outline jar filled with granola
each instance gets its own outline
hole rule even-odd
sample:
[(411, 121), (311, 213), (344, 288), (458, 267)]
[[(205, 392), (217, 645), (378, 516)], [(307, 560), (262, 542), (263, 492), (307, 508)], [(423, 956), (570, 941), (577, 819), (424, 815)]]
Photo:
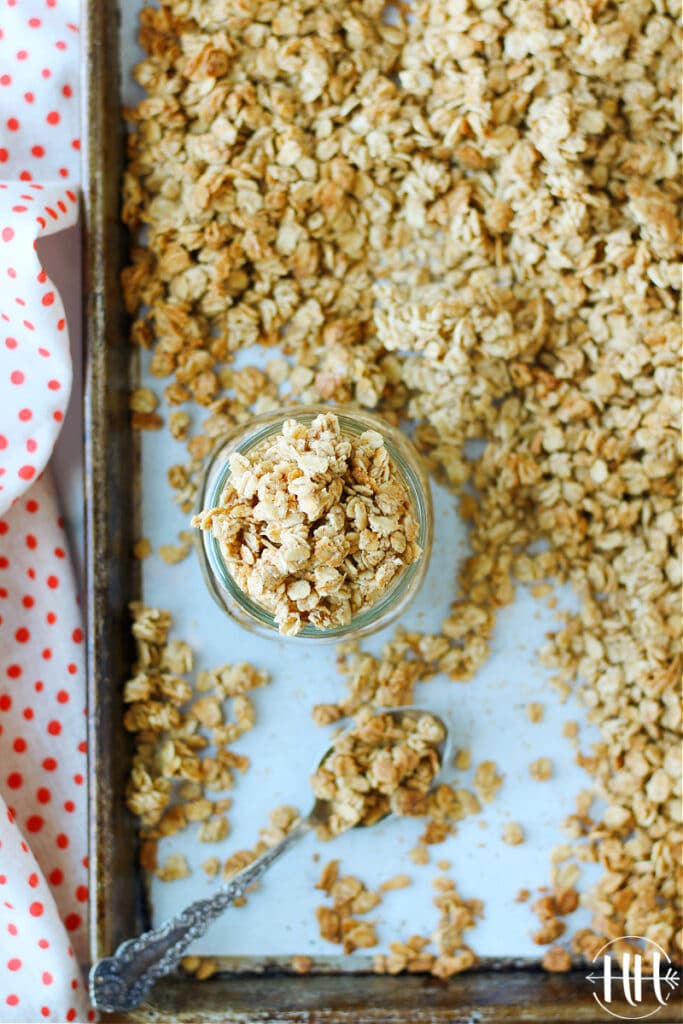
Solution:
[(199, 509), (191, 524), (199, 529), (198, 548), (208, 588), (222, 608), (243, 625), (264, 633), (331, 641), (356, 638), (379, 629), (400, 615), (416, 594), (426, 574), (432, 539), (432, 506), (428, 479), (415, 448), (407, 437), (375, 415), (350, 407), (299, 406), (253, 418), (225, 438), (209, 463), (199, 495)]

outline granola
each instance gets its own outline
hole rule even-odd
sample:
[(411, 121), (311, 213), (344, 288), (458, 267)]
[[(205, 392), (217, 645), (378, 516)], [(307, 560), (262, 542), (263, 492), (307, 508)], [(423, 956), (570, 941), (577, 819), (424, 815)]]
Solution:
[(509, 845), (518, 845), (524, 842), (524, 831), (519, 823), (513, 822), (507, 822), (503, 827), (502, 834), (502, 838), (505, 843)]
[(135, 746), (127, 789), (127, 806), (140, 819), (142, 864), (164, 880), (182, 876), (181, 855), (171, 855), (162, 868), (157, 868), (156, 840), (183, 830), (189, 822), (200, 822), (199, 838), (206, 842), (218, 842), (229, 834), (229, 822), (224, 812), (230, 808), (230, 798), (210, 800), (204, 792), (227, 790), (234, 784), (233, 770), (246, 771), (249, 760), (229, 749), (230, 744), (255, 724), (254, 710), (244, 693), (267, 682), (268, 675), (243, 662), (197, 673), (197, 689), (209, 696), (198, 696), (187, 677), (193, 670), (193, 653), (185, 641), (167, 639), (172, 623), (170, 613), (135, 602), (131, 606), (138, 659), (124, 688), (124, 727), (134, 735)]
[(357, 825), (371, 825), (392, 811), (400, 815), (418, 816), (427, 815), (429, 807), (428, 793), (441, 766), (437, 746), (445, 737), (443, 726), (429, 714), (416, 716), (407, 712), (399, 718), (390, 714), (375, 714), (368, 709), (358, 714), (355, 726), (336, 739), (332, 749), (310, 779), (317, 799), (329, 802), (329, 814), (326, 823), (318, 828), (320, 838), (329, 838)]
[(218, 541), (228, 569), (240, 588), (259, 604), (272, 612), (281, 634), (296, 635), (308, 623), (321, 630), (348, 624), (355, 615), (373, 605), (407, 565), (416, 561), (422, 552), (417, 540), (419, 529), (408, 488), (397, 470), (380, 433), (368, 429), (358, 436), (343, 433), (338, 417), (333, 412), (317, 415), (309, 425), (295, 419), (284, 420), (281, 432), (245, 453), (235, 452), (229, 456), (230, 474), (217, 507), (205, 510), (192, 518), (192, 525), (211, 532)]
[[(446, 979), (473, 966), (478, 958), (463, 940), (463, 932), (475, 926), (484, 911), (480, 900), (466, 900), (461, 897), (452, 879), (443, 876), (435, 880), (436, 895), (433, 901), (440, 913), (438, 924), (431, 936), (412, 935), (405, 943), (393, 942), (389, 943), (390, 953), (375, 956), (372, 969), (377, 973), (397, 974), (403, 972), (428, 972), (438, 978)], [(437, 954), (431, 953), (427, 948), (431, 943), (437, 948)]]
[(355, 876), (339, 876), (339, 860), (332, 860), (324, 866), (316, 888), (321, 889), (332, 899), (332, 907), (321, 905), (316, 908), (316, 916), (321, 937), (327, 941), (342, 945), (344, 953), (350, 953), (357, 949), (366, 949), (378, 943), (374, 922), (362, 921), (357, 918), (367, 913), (381, 902), (381, 891), (375, 892), (368, 890), (363, 882)]
[[(123, 284), (136, 344), (150, 348), (152, 375), (163, 378), (171, 430), (188, 451), (171, 482), (182, 508), (190, 509), (203, 464), (222, 432), (283, 400), (358, 402), (395, 421), (408, 413), (416, 422), (415, 439), (435, 473), (459, 490), (473, 552), (460, 573), (458, 597), (437, 639), (399, 633), (379, 659), (357, 651), (347, 658), (348, 696), (339, 702), (339, 713), (354, 713), (365, 703), (402, 703), (414, 684), (440, 670), (455, 680), (471, 679), (486, 658), (498, 608), (513, 601), (516, 584), (568, 581), (581, 600), (541, 652), (562, 698), (575, 686), (604, 739), (593, 752), (578, 754), (608, 809), (592, 821), (579, 814), (569, 823), (576, 854), (602, 863), (604, 877), (586, 898), (595, 920), (571, 947), (590, 958), (606, 935), (645, 933), (680, 958), (681, 918), (672, 866), (680, 861), (680, 538), (679, 257), (678, 3), (547, 3), (543, 0), (419, 1), (415, 17), (384, 25), (379, 3), (247, 3), (227, 12), (222, 4), (170, 0), (142, 12), (140, 40), (148, 55), (135, 74), (147, 95), (133, 112), (123, 217), (136, 238)], [(235, 352), (260, 341), (274, 349), (265, 371), (229, 366)], [(161, 427), (160, 415), (133, 411), (135, 425)], [(486, 441), (481, 455), (469, 459), (465, 443), (475, 437)], [(191, 401), (207, 414), (192, 423), (181, 407)], [(567, 960), (552, 952), (548, 969)], [(150, 802), (165, 800), (152, 784)]]

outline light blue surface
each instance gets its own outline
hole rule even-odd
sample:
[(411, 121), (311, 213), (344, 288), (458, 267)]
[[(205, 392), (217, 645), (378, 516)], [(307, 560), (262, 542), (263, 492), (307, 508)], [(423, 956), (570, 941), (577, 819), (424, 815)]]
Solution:
[[(376, 920), (382, 946), (415, 933), (431, 934), (439, 917), (432, 902), (437, 860), (450, 860), (452, 877), (463, 897), (484, 899), (486, 916), (465, 937), (479, 956), (540, 956), (529, 935), (539, 925), (528, 904), (516, 903), (517, 890), (549, 884), (551, 850), (565, 841), (559, 825), (574, 810), (574, 795), (590, 784), (588, 775), (574, 764), (575, 750), (560, 732), (566, 719), (581, 721), (581, 746), (585, 751), (599, 735), (586, 724), (585, 709), (571, 699), (563, 705), (534, 653), (559, 622), (555, 613), (521, 587), (514, 604), (498, 614), (491, 655), (474, 680), (463, 684), (440, 677), (416, 687), (416, 703), (433, 709), (451, 724), (454, 746), (470, 747), (473, 770), (444, 777), (470, 789), (474, 767), (483, 760), (493, 760), (505, 777), (497, 798), (478, 815), (465, 819), (446, 842), (431, 848), (432, 864), (416, 868), (407, 857), (425, 823), (391, 818), (368, 831), (358, 829), (324, 845), (309, 837), (274, 867), (244, 909), (229, 910), (196, 945), (194, 951), (226, 956), (331, 955), (339, 950), (320, 939), (314, 912), (323, 895), (313, 888), (323, 862), (339, 857), (342, 873), (358, 874), (370, 889), (397, 873), (409, 873), (414, 883), (407, 889), (388, 893), (367, 919)], [(268, 640), (243, 631), (220, 610), (205, 589), (195, 552), (178, 566), (166, 566), (156, 554), (144, 562), (144, 600), (173, 612), (175, 637), (185, 639), (195, 648), (199, 668), (245, 659), (272, 673), (273, 683), (253, 694), (258, 724), (234, 748), (252, 759), (250, 771), (239, 777), (232, 792), (231, 835), (219, 844), (197, 842), (197, 825), (160, 843), (160, 860), (173, 852), (184, 852), (192, 868), (191, 878), (171, 883), (152, 882), (152, 901), (157, 924), (215, 886), (199, 865), (213, 854), (225, 859), (237, 849), (252, 846), (271, 809), (284, 801), (305, 809), (312, 798), (307, 778), (328, 743), (329, 731), (315, 727), (310, 716), (312, 704), (340, 699), (345, 683), (335, 668), (335, 648), (303, 646), (286, 639)], [(457, 567), (469, 553), (465, 526), (458, 517), (454, 495), (435, 486), (435, 540), (429, 575), (419, 596), (402, 620), (409, 628), (436, 630), (454, 598)], [(185, 450), (164, 431), (143, 434), (144, 533), (155, 546), (175, 542), (179, 530), (188, 528), (188, 518), (173, 505), (165, 471), (174, 462), (185, 462)], [(140, 4), (124, 3), (123, 33), (128, 66), (140, 58), (132, 41), (132, 13)], [(555, 774), (543, 784), (529, 778), (528, 763), (540, 756), (552, 757)], [(501, 842), (502, 826), (511, 820), (521, 823), (527, 840), (513, 848)], [(542, 724), (530, 724), (524, 708), (529, 701), (540, 701), (546, 713)], [(392, 626), (362, 644), (375, 652), (394, 631)], [(581, 910), (568, 919), (570, 930), (588, 923), (588, 916)], [(574, 599), (565, 587), (556, 591), (560, 606), (570, 607)], [(140, 91), (126, 81), (123, 96), (131, 103)], [(594, 868), (582, 868), (582, 889), (597, 875)], [(141, 382), (160, 392), (159, 381), (149, 378)], [(358, 961), (349, 956), (344, 965), (352, 970)]]

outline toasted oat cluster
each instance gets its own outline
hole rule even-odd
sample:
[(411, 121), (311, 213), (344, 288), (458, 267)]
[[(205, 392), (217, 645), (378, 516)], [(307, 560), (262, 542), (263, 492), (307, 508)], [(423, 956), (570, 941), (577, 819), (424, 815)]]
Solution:
[[(584, 894), (594, 928), (575, 937), (575, 952), (590, 956), (608, 936), (646, 933), (676, 957), (683, 955), (680, 903), (671, 865), (680, 862), (680, 448), (679, 300), (680, 296), (679, 3), (515, 0), (419, 0), (417, 17), (384, 25), (382, 2), (169, 0), (142, 13), (140, 38), (147, 55), (136, 74), (147, 95), (133, 112), (123, 216), (137, 239), (123, 283), (136, 343), (152, 349), (151, 374), (165, 382), (163, 411), (146, 395), (133, 399), (133, 425), (155, 430), (163, 416), (186, 453), (168, 475), (178, 501), (189, 511), (204, 461), (225, 429), (287, 401), (355, 401), (393, 420), (407, 412), (418, 421), (415, 437), (435, 472), (462, 492), (461, 513), (470, 525), (472, 556), (461, 568), (458, 597), (436, 636), (400, 630), (379, 657), (357, 650), (344, 659), (349, 695), (315, 710), (317, 721), (331, 721), (368, 703), (401, 703), (414, 684), (439, 670), (455, 680), (470, 680), (487, 658), (497, 610), (514, 600), (516, 584), (568, 580), (581, 600), (541, 653), (562, 696), (575, 684), (603, 741), (579, 761), (594, 778), (607, 810), (568, 816), (571, 850), (551, 866), (553, 885), (577, 867), (568, 857), (599, 862), (605, 869), (593, 891)], [(275, 348), (265, 368), (230, 365), (234, 352), (260, 342)], [(471, 460), (465, 446), (472, 437), (486, 440), (482, 453)], [(566, 951), (551, 949), (545, 966), (566, 963)]]
[(328, 838), (358, 824), (371, 825), (391, 811), (400, 815), (421, 816), (427, 814), (428, 802), (427, 795), (440, 768), (440, 761), (437, 746), (445, 737), (443, 726), (429, 714), (418, 715), (407, 713), (399, 718), (390, 714), (375, 714), (367, 708), (358, 715), (355, 726), (338, 737), (332, 749), (311, 778), (312, 787), (317, 798), (327, 801), (331, 804), (328, 824), (318, 832), (321, 837)]
[(333, 900), (332, 908), (322, 905), (315, 909), (321, 938), (329, 942), (342, 945), (344, 953), (350, 953), (358, 949), (367, 949), (377, 944), (378, 940), (374, 922), (358, 919), (379, 904), (382, 898), (381, 893), (368, 890), (363, 882), (354, 875), (339, 876), (339, 860), (332, 860), (325, 865), (316, 886)]
[(282, 431), (245, 454), (234, 453), (229, 456), (230, 473), (218, 507), (206, 510), (192, 518), (192, 525), (213, 532), (233, 579), (252, 599), (272, 612), (281, 633), (296, 636), (307, 623), (322, 629), (348, 624), (356, 614), (372, 606), (405, 567), (417, 560), (422, 550), (417, 542), (419, 530), (409, 490), (397, 470), (380, 433), (370, 429), (357, 436), (343, 433), (337, 416), (331, 412), (317, 415), (309, 425), (292, 418), (283, 422)]
[[(439, 913), (438, 925), (430, 936), (412, 935), (404, 942), (394, 941), (389, 944), (390, 953), (376, 955), (373, 962), (374, 972), (382, 974), (397, 974), (403, 972), (429, 972), (434, 976), (446, 979), (471, 967), (478, 961), (476, 955), (464, 941), (463, 934), (465, 930), (473, 928), (483, 913), (483, 903), (477, 899), (464, 899), (459, 893), (453, 880), (445, 876), (438, 876), (432, 880), (436, 893), (433, 902)], [(437, 954), (430, 951), (429, 945), (436, 946)]]
[(234, 787), (234, 771), (245, 772), (250, 764), (248, 758), (231, 750), (232, 743), (255, 725), (255, 711), (247, 692), (268, 682), (267, 674), (244, 662), (198, 672), (192, 683), (193, 653), (187, 642), (168, 639), (172, 621), (170, 613), (136, 602), (130, 605), (138, 657), (133, 674), (124, 687), (124, 726), (134, 737), (135, 747), (127, 791), (127, 806), (139, 818), (141, 829), (141, 865), (167, 881), (186, 876), (187, 866), (182, 855), (172, 855), (162, 866), (157, 863), (157, 840), (183, 830), (190, 822), (200, 822), (198, 837), (202, 842), (218, 842), (229, 834), (229, 823), (225, 813), (231, 807), (231, 798), (220, 794)]

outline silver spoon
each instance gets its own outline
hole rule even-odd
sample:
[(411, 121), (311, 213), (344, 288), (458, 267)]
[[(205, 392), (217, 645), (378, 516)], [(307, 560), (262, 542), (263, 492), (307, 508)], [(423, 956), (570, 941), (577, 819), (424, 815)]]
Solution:
[[(318, 799), (307, 817), (302, 819), (283, 839), (210, 896), (196, 901), (159, 927), (122, 943), (111, 957), (101, 959), (91, 967), (89, 979), (90, 998), (93, 1005), (103, 1012), (126, 1012), (138, 1006), (155, 980), (171, 972), (177, 965), (189, 945), (205, 933), (211, 923), (223, 913), (226, 908), (245, 893), (285, 851), (304, 835), (327, 821), (331, 810), (329, 802)], [(378, 713), (390, 715), (395, 718), (429, 716), (442, 726), (445, 738), (435, 746), (441, 768), (444, 764), (449, 737), (446, 724), (433, 712), (411, 707), (380, 709)], [(334, 749), (334, 745), (321, 758), (320, 765)]]

